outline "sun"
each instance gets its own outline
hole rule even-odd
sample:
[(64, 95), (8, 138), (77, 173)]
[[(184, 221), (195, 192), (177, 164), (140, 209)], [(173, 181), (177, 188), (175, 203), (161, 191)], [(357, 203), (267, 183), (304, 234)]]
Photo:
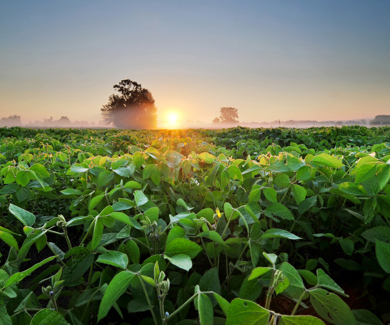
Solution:
[(172, 111), (167, 114), (167, 122), (169, 128), (174, 128), (178, 126), (179, 116), (180, 115), (176, 112)]

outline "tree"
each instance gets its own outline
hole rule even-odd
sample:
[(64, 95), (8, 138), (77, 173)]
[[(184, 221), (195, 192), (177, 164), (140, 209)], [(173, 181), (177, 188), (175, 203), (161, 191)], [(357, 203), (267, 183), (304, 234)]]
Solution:
[(126, 79), (113, 86), (121, 95), (112, 94), (109, 98), (108, 104), (104, 105), (101, 109), (104, 122), (108, 124), (112, 123), (115, 127), (122, 128), (132, 128), (136, 129), (147, 128), (157, 128), (157, 111), (154, 100), (151, 93), (136, 82)]
[(220, 122), (223, 123), (238, 123), (238, 109), (231, 107), (223, 107), (221, 108), (220, 109)]
[(220, 123), (220, 120), (217, 116), (212, 122), (213, 124), (217, 124)]

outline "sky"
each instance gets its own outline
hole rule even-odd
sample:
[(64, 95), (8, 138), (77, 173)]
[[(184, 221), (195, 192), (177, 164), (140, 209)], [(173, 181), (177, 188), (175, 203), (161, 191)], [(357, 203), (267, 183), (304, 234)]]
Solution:
[(177, 113), (179, 121), (198, 121), (209, 123), (218, 116), (220, 107), (236, 107), (241, 122), (257, 122), (279, 120), (337, 120), (371, 118), (380, 114), (390, 114), (390, 0), (211, 0), (185, 1), (181, 0), (105, 1), (94, 0), (36, 1), (0, 1), (0, 117), (18, 114), (26, 122), (52, 117), (56, 120), (65, 115), (72, 120), (84, 120), (97, 122), (101, 120), (100, 109), (115, 91), (112, 86), (124, 78), (136, 81), (151, 92), (156, 102), (159, 126), (164, 127), (168, 116)]

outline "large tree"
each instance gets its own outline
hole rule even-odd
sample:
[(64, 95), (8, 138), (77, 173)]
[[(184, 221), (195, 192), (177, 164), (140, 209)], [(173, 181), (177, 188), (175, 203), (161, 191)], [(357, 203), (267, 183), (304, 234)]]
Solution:
[(223, 107), (221, 108), (220, 109), (220, 122), (223, 123), (238, 123), (238, 109), (231, 107)]
[(107, 124), (112, 123), (115, 127), (122, 128), (142, 129), (145, 128), (157, 128), (157, 111), (154, 100), (151, 93), (136, 82), (126, 79), (113, 86), (114, 89), (118, 91), (120, 95), (114, 94), (110, 96), (107, 104), (101, 108), (103, 119)]

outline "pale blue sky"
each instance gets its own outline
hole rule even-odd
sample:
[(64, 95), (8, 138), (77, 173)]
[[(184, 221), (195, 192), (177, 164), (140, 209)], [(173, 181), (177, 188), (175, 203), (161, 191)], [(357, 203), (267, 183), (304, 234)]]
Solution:
[(209, 122), (218, 115), (220, 106), (238, 107), (241, 122), (298, 119), (322, 120), (333, 119), (368, 118), (380, 114), (390, 114), (390, 0), (306, 0), (210, 1), (100, 1), (73, 1), (0, 1), (0, 117), (16, 114), (21, 115), (24, 121), (67, 115), (72, 120), (99, 120), (101, 107), (114, 91), (112, 86), (123, 79), (132, 79), (150, 90), (155, 98), (161, 126), (169, 110), (180, 111), (182, 120), (198, 120)]

